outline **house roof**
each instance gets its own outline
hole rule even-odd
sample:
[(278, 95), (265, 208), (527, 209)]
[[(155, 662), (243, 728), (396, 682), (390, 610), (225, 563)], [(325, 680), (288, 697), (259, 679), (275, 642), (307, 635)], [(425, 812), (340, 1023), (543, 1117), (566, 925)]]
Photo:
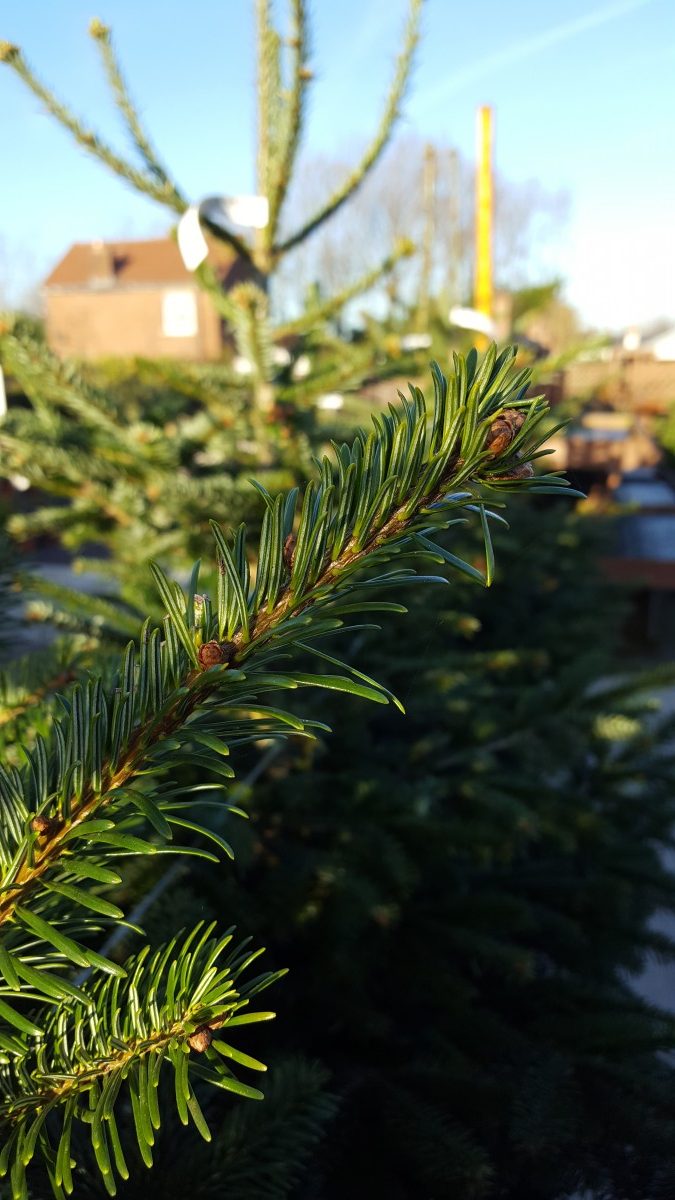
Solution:
[[(44, 287), (100, 287), (102, 281), (123, 286), (174, 283), (183, 283), (193, 278), (183, 263), (177, 244), (169, 237), (157, 239), (132, 241), (74, 243), (44, 281)], [(231, 251), (228, 256), (231, 262), (233, 256)], [(219, 258), (224, 257), (221, 248)]]

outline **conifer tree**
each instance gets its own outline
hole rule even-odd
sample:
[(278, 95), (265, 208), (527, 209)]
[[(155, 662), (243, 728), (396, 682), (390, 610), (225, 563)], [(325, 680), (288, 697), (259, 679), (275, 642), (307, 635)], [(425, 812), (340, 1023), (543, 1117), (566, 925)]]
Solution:
[[(270, 424), (264, 442), (252, 441), (241, 390), (219, 366), (210, 372), (181, 366), (170, 368), (149, 363), (140, 369), (140, 401), (129, 400), (124, 387), (105, 388), (87, 378), (83, 370), (58, 360), (46, 347), (16, 332), (8, 322), (0, 342), (0, 355), (6, 371), (31, 406), (11, 403), (0, 429), (0, 474), (10, 480), (22, 477), (48, 501), (11, 514), (7, 527), (14, 538), (24, 543), (38, 537), (58, 538), (71, 553), (87, 548), (86, 567), (112, 577), (134, 613), (149, 600), (139, 588), (138, 564), (153, 556), (172, 563), (176, 571), (187, 569), (208, 530), (209, 514), (226, 510), (233, 525), (248, 517), (255, 524), (262, 516), (263, 504), (245, 481), (254, 472), (262, 484), (275, 490), (306, 478), (310, 465), (309, 446), (301, 434), (284, 444), (284, 431)], [(151, 406), (161, 391), (161, 402)]]
[[(13, 1200), (27, 1196), (26, 1169), (37, 1155), (57, 1197), (73, 1193), (77, 1169), (76, 1134), (87, 1131), (94, 1160), (110, 1195), (129, 1173), (117, 1116), (129, 1109), (138, 1153), (147, 1166), (161, 1120), (160, 1083), (172, 1074), (175, 1112), (208, 1139), (210, 1135), (197, 1093), (203, 1083), (249, 1098), (261, 1095), (230, 1064), (256, 1071), (263, 1064), (229, 1041), (230, 1030), (269, 1017), (249, 1003), (280, 974), (246, 975), (260, 951), (232, 945), (232, 934), (202, 923), (152, 953), (147, 946), (121, 964), (100, 946), (105, 928), (122, 920), (119, 859), (175, 852), (215, 860), (205, 841), (229, 857), (228, 827), (239, 814), (227, 796), (230, 750), (292, 734), (310, 738), (323, 724), (268, 703), (267, 693), (310, 686), (345, 692), (381, 703), (395, 699), (389, 689), (322, 648), (322, 640), (353, 629), (351, 614), (400, 609), (398, 602), (377, 599), (378, 587), (393, 592), (430, 577), (415, 573), (415, 560), (436, 561), (490, 584), (494, 568), (490, 524), (499, 515), (487, 508), (482, 489), (558, 493), (567, 486), (557, 475), (534, 475), (530, 461), (540, 453), (546, 404), (527, 397), (528, 374), (512, 370), (514, 351), (491, 348), (484, 357), (457, 358), (449, 382), (434, 365), (434, 405), (428, 412), (422, 392), (411, 386), (411, 398), (374, 419), (374, 430), (336, 448), (304, 490), (274, 496), (260, 488), (265, 508), (255, 568), (248, 560), (245, 525), (228, 537), (214, 521), (215, 561), (205, 573), (209, 592), (200, 592), (200, 566), (195, 566), (187, 593), (154, 563), (152, 571), (165, 616), (145, 621), (138, 640), (128, 643), (113, 671), (89, 672), (59, 697), (61, 711), (24, 751), (25, 766), (0, 767), (0, 1003), (4, 1142), (0, 1171), (9, 1175)], [(469, 516), (478, 519), (484, 541), (485, 574), (436, 541), (436, 534)], [(218, 810), (219, 822), (199, 818), (204, 780)], [(199, 782), (181, 782), (184, 765)]]
[[(411, 254), (415, 248), (406, 240), (399, 241), (381, 263), (374, 265), (335, 296), (312, 298), (298, 318), (280, 323), (271, 320), (269, 290), (277, 266), (346, 205), (378, 162), (389, 141), (401, 109), (418, 39), (422, 0), (408, 0), (408, 19), (378, 126), (356, 166), (300, 228), (294, 228), (283, 210), (304, 132), (307, 92), (311, 84), (309, 17), (305, 0), (289, 0), (290, 34), (285, 39), (273, 23), (271, 0), (255, 0), (258, 118), (255, 157), (258, 194), (267, 201), (269, 218), (252, 239), (228, 222), (222, 223), (205, 216), (202, 222), (212, 237), (227, 243), (249, 269), (250, 279), (225, 293), (219, 285), (215, 264), (207, 258), (196, 270), (196, 276), (235, 335), (238, 352), (250, 365), (251, 415), (259, 430), (264, 427), (264, 416), (273, 412), (280, 389), (273, 347), (282, 337), (294, 337), (296, 358), (312, 330), (339, 315), (345, 305), (377, 284), (403, 256)], [(8, 64), (76, 143), (134, 189), (165, 207), (173, 217), (184, 215), (189, 206), (185, 190), (176, 183), (155, 150), (132, 99), (114, 47), (110, 28), (97, 18), (90, 24), (90, 33), (101, 55), (104, 72), (134, 153), (129, 158), (115, 150), (40, 80), (17, 45), (0, 42), (0, 60)], [(333, 338), (310, 372), (298, 390), (304, 400), (339, 386), (354, 386), (376, 368), (372, 349), (365, 354)]]
[[(103, 369), (60, 362), (21, 321), (11, 317), (0, 323), (0, 363), (29, 408), (13, 404), (0, 429), (0, 477), (21, 477), (53, 501), (11, 517), (11, 534), (22, 542), (41, 535), (57, 536), (71, 552), (88, 546), (88, 567), (112, 575), (134, 617), (152, 603), (152, 596), (138, 584), (137, 563), (152, 556), (171, 562), (175, 570), (186, 570), (201, 547), (211, 512), (228, 510), (232, 524), (247, 518), (254, 528), (265, 508), (246, 483), (252, 474), (268, 488), (290, 487), (307, 479), (322, 431), (316, 428), (313, 406), (320, 393), (358, 386), (364, 379), (401, 369), (380, 339), (354, 346), (335, 336), (328, 324), (349, 301), (377, 283), (412, 246), (402, 240), (386, 257), (334, 297), (309, 298), (304, 311), (291, 321), (272, 320), (270, 290), (278, 266), (347, 204), (382, 155), (399, 115), (417, 43), (422, 0), (410, 0), (406, 30), (378, 127), (357, 166), (301, 228), (292, 228), (283, 208), (303, 136), (307, 91), (310, 85), (308, 12), (304, 0), (291, 0), (291, 35), (285, 40), (273, 24), (270, 3), (256, 2), (258, 100), (256, 160), (258, 190), (269, 206), (269, 222), (251, 238), (230, 225), (202, 223), (211, 243), (223, 239), (244, 263), (250, 277), (225, 293), (218, 280), (215, 260), (208, 258), (195, 271), (235, 337), (236, 355), (231, 361), (204, 366), (143, 361), (134, 363), (132, 390), (119, 377), (112, 388)], [(133, 151), (130, 158), (117, 152), (41, 82), (18, 47), (0, 42), (0, 60), (9, 65), (78, 144), (128, 185), (162, 205), (174, 219), (188, 209), (185, 191), (171, 178), (134, 106), (107, 26), (96, 19), (90, 30)], [(80, 614), (85, 601), (44, 585), (43, 597), (51, 593), (57, 609), (74, 605)], [(90, 544), (104, 547), (104, 556), (93, 563)], [(247, 364), (248, 375), (237, 374), (237, 361)]]
[[(412, 1200), (423, 1194), (458, 1200), (557, 1200), (574, 1195), (667, 1200), (675, 1180), (674, 1015), (644, 1000), (638, 972), (651, 957), (672, 962), (675, 946), (651, 917), (675, 909), (673, 879), (662, 851), (671, 844), (675, 796), (674, 715), (659, 712), (653, 692), (674, 682), (673, 664), (638, 671), (618, 649), (625, 602), (596, 576), (601, 533), (587, 517), (513, 501), (509, 531), (496, 529), (497, 569), (491, 594), (476, 589), (469, 578), (454, 579), (452, 588), (413, 593), (405, 618), (395, 617), (383, 635), (364, 634), (360, 651), (406, 702), (406, 720), (392, 709), (345, 710), (338, 739), (286, 747), (254, 789), (251, 825), (241, 828), (236, 843), (239, 877), (225, 882), (229, 911), (259, 931), (290, 970), (284, 989), (284, 1020), (275, 1049), (302, 1048), (330, 1072), (326, 1090), (338, 1109), (307, 1159), (307, 1195)], [(170, 1162), (159, 1147), (158, 1175), (170, 1200), (180, 1195), (181, 1181), (228, 1157), (226, 1132), (202, 1157), (198, 1145), (184, 1166)], [(209, 867), (184, 887), (208, 906), (223, 896)]]

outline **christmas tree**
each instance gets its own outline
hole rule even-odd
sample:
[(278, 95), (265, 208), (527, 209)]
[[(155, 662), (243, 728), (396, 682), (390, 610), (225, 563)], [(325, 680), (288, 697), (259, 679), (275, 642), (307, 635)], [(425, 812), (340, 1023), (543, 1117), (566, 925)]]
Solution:
[[(269, 764), (250, 797), (251, 825), (239, 827), (236, 845), (237, 877), (224, 886), (228, 911), (258, 933), (290, 969), (280, 1001), (284, 1016), (268, 1058), (301, 1049), (328, 1072), (321, 1094), (331, 1111), (315, 1108), (324, 1132), (306, 1147), (302, 1184), (269, 1192), (273, 1196), (437, 1197), (557, 1200), (576, 1194), (621, 1198), (670, 1196), (673, 1178), (674, 1017), (639, 998), (633, 978), (650, 955), (673, 957), (674, 944), (649, 921), (655, 910), (674, 911), (675, 889), (661, 852), (671, 841), (674, 789), (673, 716), (658, 716), (653, 689), (673, 683), (672, 665), (646, 672), (616, 667), (624, 603), (597, 576), (598, 531), (587, 518), (513, 502), (508, 533), (496, 531), (497, 567), (492, 593), (482, 593), (468, 577), (452, 579), (452, 587), (412, 595), (405, 618), (395, 617), (384, 635), (361, 635), (357, 651), (406, 703), (406, 719), (391, 708), (345, 711), (338, 739), (288, 746)], [(225, 1119), (211, 1146), (178, 1156), (169, 1137), (158, 1147), (157, 1177), (164, 1194), (178, 1197), (192, 1178), (200, 1198), (246, 1156)], [(208, 867), (183, 880), (175, 921), (190, 900), (216, 912), (223, 901), (223, 884)], [(465, 554), (475, 563), (477, 547), (468, 540)]]
[[(294, 254), (346, 206), (385, 148), (409, 77), (420, 5), (414, 4), (380, 128), (358, 167), (296, 231), (286, 215), (310, 78), (305, 5), (292, 4), (294, 28), (287, 43), (258, 4), (258, 191), (269, 203), (269, 223), (251, 236), (202, 212), (202, 232), (229, 245), (248, 267), (249, 280), (224, 294), (212, 255), (196, 271), (236, 339), (230, 360), (207, 367), (149, 362), (91, 367), (58, 362), (28, 329), (9, 319), (0, 339), (4, 368), (31, 406), (12, 405), (0, 432), (2, 471), (42, 489), (52, 501), (9, 520), (18, 540), (54, 533), (75, 553), (95, 541), (102, 557), (82, 561), (114, 576), (120, 595), (106, 600), (41, 587), (67, 631), (49, 648), (10, 665), (0, 682), (1, 803), (0, 1000), (4, 1127), (0, 1160), (11, 1196), (147, 1194), (148, 1174), (161, 1195), (280, 1200), (355, 1197), (554, 1200), (585, 1192), (615, 1200), (670, 1199), (673, 1189), (673, 1019), (637, 998), (628, 981), (649, 954), (672, 955), (672, 944), (648, 925), (655, 907), (673, 908), (673, 886), (659, 854), (672, 829), (672, 722), (656, 719), (645, 693), (672, 673), (614, 678), (619, 612), (594, 575), (590, 525), (533, 502), (504, 534), (497, 505), (500, 490), (560, 493), (560, 479), (531, 475), (546, 422), (507, 355), (457, 360), (448, 384), (435, 371), (436, 401), (430, 421), (417, 388), (398, 410), (378, 413), (374, 431), (313, 466), (333, 430), (312, 412), (316, 394), (402, 368), (374, 323), (360, 346), (341, 341), (330, 324), (354, 294), (384, 277), (379, 265), (329, 299), (313, 291), (296, 321), (275, 311), (275, 285)], [(107, 26), (94, 21), (92, 32), (139, 159), (122, 158), (42, 85), (15, 46), (0, 52), (84, 149), (179, 218), (191, 207), (154, 151), (129, 96)], [(271, 993), (283, 1019), (268, 1029), (256, 997), (280, 972), (251, 976), (255, 948), (233, 941), (229, 920), (291, 972)], [(210, 536), (209, 517), (226, 515), (233, 535), (215, 527), (215, 560), (178, 585)], [(416, 555), (453, 589), (409, 588)], [(342, 691), (377, 702), (340, 711), (340, 743), (325, 736)], [(262, 1056), (273, 1066), (263, 1105), (251, 1104)], [(417, 321), (433, 320), (429, 255)], [(375, 638), (368, 624), (383, 614), (390, 628)], [(384, 261), (387, 272), (410, 247), (402, 243)], [(496, 577), (491, 596), (475, 586)]]
[[(313, 685), (387, 704), (393, 693), (316, 643), (354, 629), (350, 614), (392, 609), (392, 601), (377, 600), (374, 587), (396, 591), (417, 580), (414, 559), (437, 561), (490, 583), (493, 572), (491, 518), (480, 488), (559, 492), (567, 486), (558, 476), (535, 475), (529, 463), (542, 441), (546, 404), (526, 397), (528, 374), (512, 371), (513, 352), (490, 349), (484, 358), (457, 359), (449, 383), (435, 366), (433, 411), (418, 388), (349, 446), (343, 443), (304, 490), (273, 496), (262, 489), (265, 506), (257, 560), (251, 570), (243, 525), (230, 537), (213, 521), (216, 554), (202, 593), (197, 564), (187, 593), (154, 563), (152, 572), (165, 614), (161, 623), (147, 617), (137, 642), (129, 642), (112, 673), (88, 673), (59, 698), (62, 711), (25, 751), (26, 766), (0, 768), (2, 870), (0, 996), (4, 1142), (0, 1165), (17, 1200), (27, 1195), (26, 1168), (37, 1155), (57, 1197), (74, 1189), (74, 1130), (89, 1133), (91, 1152), (110, 1194), (129, 1173), (115, 1112), (131, 1107), (135, 1145), (147, 1166), (161, 1118), (159, 1087), (171, 1064), (177, 1115), (211, 1137), (195, 1088), (201, 1083), (255, 1098), (261, 1093), (235, 1075), (229, 1063), (260, 1071), (261, 1062), (222, 1039), (222, 1030), (268, 1018), (248, 1005), (279, 973), (248, 978), (245, 971), (258, 955), (203, 922), (153, 952), (147, 947), (120, 964), (100, 946), (105, 927), (124, 920), (118, 859), (175, 852), (215, 860), (204, 840), (231, 857), (230, 828), (239, 811), (219, 794), (231, 777), (230, 749), (289, 735), (312, 736), (326, 724), (267, 704), (267, 693)], [(468, 515), (477, 517), (484, 537), (485, 575), (433, 538)], [(199, 819), (205, 778), (219, 821)], [(174, 832), (187, 838), (183, 848), (173, 845)]]
[[(307, 91), (310, 85), (308, 13), (302, 0), (290, 4), (291, 32), (285, 40), (274, 26), (268, 2), (256, 4), (258, 92), (257, 187), (268, 209), (268, 221), (251, 236), (226, 222), (214, 223), (206, 213), (197, 218), (212, 244), (223, 241), (239, 258), (249, 278), (224, 292), (212, 253), (194, 271), (231, 331), (235, 344), (228, 360), (208, 367), (146, 362), (132, 364), (133, 387), (120, 377), (111, 382), (103, 370), (59, 362), (20, 320), (8, 318), (0, 329), (0, 363), (30, 408), (12, 405), (0, 433), (0, 471), (5, 479), (19, 477), (55, 501), (11, 518), (12, 533), (20, 540), (56, 534), (72, 552), (94, 543), (107, 551), (95, 565), (101, 574), (112, 574), (134, 617), (152, 601), (147, 591), (137, 598), (137, 561), (155, 556), (186, 570), (207, 532), (210, 513), (227, 509), (233, 521), (260, 522), (265, 508), (246, 484), (252, 473), (268, 488), (289, 487), (308, 478), (313, 450), (332, 429), (317, 429), (314, 405), (319, 394), (358, 386), (366, 377), (385, 376), (406, 366), (388, 353), (382, 337), (356, 346), (336, 336), (328, 324), (348, 303), (382, 279), (414, 247), (401, 238), (380, 263), (330, 297), (308, 296), (303, 310), (292, 320), (273, 319), (272, 304), (275, 276), (281, 264), (347, 205), (379, 160), (394, 128), (408, 81), (418, 34), (421, 0), (411, 0), (402, 46), (379, 125), (359, 164), (300, 228), (286, 230), (284, 206), (302, 140)], [(39, 80), (18, 47), (2, 42), (0, 55), (79, 145), (130, 186), (165, 207), (173, 217), (185, 215), (190, 205), (157, 155), (130, 96), (107, 25), (95, 20), (90, 30), (136, 158), (115, 151)], [(82, 603), (46, 587), (61, 606)]]

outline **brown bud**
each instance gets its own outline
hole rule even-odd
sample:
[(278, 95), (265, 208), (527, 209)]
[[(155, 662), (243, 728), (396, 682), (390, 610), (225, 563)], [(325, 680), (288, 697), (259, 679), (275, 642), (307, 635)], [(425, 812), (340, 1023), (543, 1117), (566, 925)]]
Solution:
[(311, 69), (306, 67), (302, 67), (298, 73), (300, 80), (307, 82), (307, 81), (311, 81), (314, 77), (314, 73)]
[(39, 812), (31, 821), (31, 829), (38, 834), (38, 838), (45, 840), (49, 840), (57, 830), (59, 826), (58, 818), (50, 818)]
[(284, 541), (283, 552), (283, 562), (290, 573), (293, 565), (295, 555), (297, 540), (294, 534), (289, 534)]
[(508, 448), (525, 421), (525, 415), (521, 410), (507, 409), (493, 421), (489, 428), (486, 439), (486, 448), (493, 457), (500, 455)]
[(204, 1053), (210, 1045), (213, 1038), (213, 1033), (211, 1029), (207, 1024), (196, 1029), (193, 1034), (189, 1036), (187, 1040), (190, 1048), (200, 1053)]
[(231, 662), (234, 655), (235, 649), (234, 645), (228, 642), (223, 643), (213, 640), (200, 645), (198, 652), (198, 661), (203, 670), (218, 665)]

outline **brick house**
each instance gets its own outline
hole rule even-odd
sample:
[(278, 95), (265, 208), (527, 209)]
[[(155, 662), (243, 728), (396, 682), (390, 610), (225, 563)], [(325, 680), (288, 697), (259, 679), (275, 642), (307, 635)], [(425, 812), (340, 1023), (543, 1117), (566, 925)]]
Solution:
[[(47, 344), (59, 355), (90, 359), (117, 356), (165, 357), (198, 360), (217, 360), (223, 347), (223, 325), (207, 294), (196, 285), (193, 275), (185, 268), (176, 243), (169, 238), (108, 243), (101, 241), (73, 244), (44, 282)], [(221, 274), (226, 285), (242, 277), (241, 263), (232, 255), (228, 261), (220, 249)]]

